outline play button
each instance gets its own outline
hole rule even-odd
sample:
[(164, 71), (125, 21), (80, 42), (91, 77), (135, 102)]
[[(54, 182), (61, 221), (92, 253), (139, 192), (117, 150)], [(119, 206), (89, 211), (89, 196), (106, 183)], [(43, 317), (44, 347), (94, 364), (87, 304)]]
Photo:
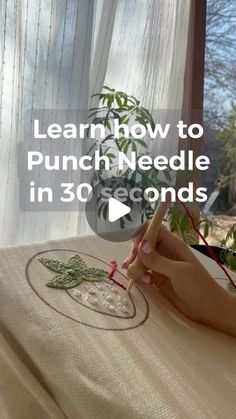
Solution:
[(130, 207), (122, 203), (116, 199), (112, 198), (110, 198), (108, 204), (108, 216), (109, 222), (113, 223), (114, 222), (126, 215), (130, 213), (131, 211)]
[(145, 211), (148, 211), (150, 207), (150, 203), (142, 199), (137, 202), (134, 199), (139, 197), (137, 190), (140, 185), (124, 177), (110, 177), (97, 184), (94, 188), (86, 203), (86, 209), (85, 207), (87, 221), (92, 231), (103, 239), (115, 242), (123, 242), (132, 238), (138, 226), (145, 221)]

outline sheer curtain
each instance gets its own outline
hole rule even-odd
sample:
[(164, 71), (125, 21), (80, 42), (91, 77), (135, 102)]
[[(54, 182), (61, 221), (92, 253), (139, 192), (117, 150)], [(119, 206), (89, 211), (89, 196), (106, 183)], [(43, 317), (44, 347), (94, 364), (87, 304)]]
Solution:
[[(190, 0), (140, 0), (136, 1), (122, 0), (118, 3), (111, 47), (105, 79), (105, 85), (111, 86), (119, 90), (123, 90), (139, 98), (142, 104), (152, 112), (155, 120), (164, 124), (172, 120), (180, 119), (182, 106), (187, 45), (187, 38), (190, 14)], [(148, 146), (153, 153), (162, 152), (168, 155), (174, 154), (177, 149), (178, 138), (170, 133), (171, 141), (160, 142), (154, 141)]]
[(6, 244), (28, 242), (68, 236), (77, 234), (78, 214), (71, 212), (66, 213), (58, 212), (22, 212), (19, 207), (19, 183), (17, 175), (17, 146), (23, 135), (23, 124), (26, 110), (30, 116), (30, 109), (87, 109), (88, 104), (89, 75), (94, 5), (93, 0), (8, 0), (2, 3), (1, 12), (1, 53), (2, 57), (1, 80), (1, 149), (0, 162), (2, 185), (0, 192), (0, 206), (1, 240), (2, 244)]
[[(104, 83), (139, 97), (150, 110), (163, 109), (182, 109), (183, 89), (189, 22), (190, 0), (60, 0), (2, 0), (0, 4), (1, 32), (0, 119), (1, 142), (0, 165), (1, 180), (0, 197), (0, 231), (1, 245), (45, 240), (86, 233), (84, 214), (77, 212), (56, 213), (52, 212), (22, 212), (19, 207), (19, 187), (17, 173), (17, 146), (23, 135), (22, 126), (25, 110), (40, 109), (66, 109), (87, 108), (91, 94), (100, 91)], [(174, 143), (164, 145), (173, 151)]]

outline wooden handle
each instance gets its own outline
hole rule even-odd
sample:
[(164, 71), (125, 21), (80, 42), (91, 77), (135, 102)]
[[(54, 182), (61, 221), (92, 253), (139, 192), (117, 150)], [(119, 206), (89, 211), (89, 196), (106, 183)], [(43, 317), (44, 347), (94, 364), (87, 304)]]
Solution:
[[(158, 235), (164, 218), (167, 210), (169, 206), (169, 202), (161, 202), (158, 206), (151, 220), (148, 225), (143, 237), (143, 240), (147, 240), (151, 247), (155, 247)], [(129, 285), (127, 292), (129, 292), (133, 284), (134, 280), (138, 280), (142, 279), (145, 274), (145, 268), (138, 255), (137, 255), (133, 263), (128, 266), (127, 272), (127, 276), (132, 280)]]

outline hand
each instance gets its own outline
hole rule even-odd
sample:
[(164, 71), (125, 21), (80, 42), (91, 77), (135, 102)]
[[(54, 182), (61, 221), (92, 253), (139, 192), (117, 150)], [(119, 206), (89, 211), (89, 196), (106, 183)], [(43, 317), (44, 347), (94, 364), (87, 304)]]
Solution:
[(145, 228), (134, 239), (131, 253), (125, 264), (126, 268), (132, 262), (138, 252), (141, 259), (147, 270), (147, 274), (151, 280), (159, 290), (160, 293), (166, 298), (179, 310), (186, 316), (191, 319), (211, 326), (236, 336), (236, 297), (218, 284), (194, 255), (185, 242), (162, 227), (159, 234), (155, 250), (151, 248), (148, 242), (142, 239)]
[(122, 265), (122, 268), (126, 270), (130, 263), (132, 263), (135, 259), (138, 253), (138, 249), (139, 243), (140, 243), (148, 225), (148, 222), (145, 222), (144, 224), (140, 226), (133, 237), (132, 243), (131, 244), (131, 248), (130, 252), (128, 256), (124, 261)]

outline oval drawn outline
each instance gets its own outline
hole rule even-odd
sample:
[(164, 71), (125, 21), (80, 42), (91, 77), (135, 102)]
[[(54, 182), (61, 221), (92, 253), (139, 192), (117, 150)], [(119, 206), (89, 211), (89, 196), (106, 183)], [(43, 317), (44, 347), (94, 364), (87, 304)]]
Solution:
[[(53, 252), (60, 252), (60, 251), (77, 253), (82, 255), (90, 257), (100, 262), (101, 262), (110, 267), (108, 263), (92, 255), (77, 250), (69, 249), (64, 249), (58, 248), (60, 249), (52, 249), (40, 251), (35, 254), (27, 261), (25, 269), (25, 273), (26, 279), (30, 287), (40, 300), (53, 310), (64, 317), (69, 319), (77, 323), (94, 329), (108, 331), (125, 331), (129, 330), (134, 329), (144, 324), (148, 318), (149, 314), (149, 305), (147, 300), (145, 296), (141, 290), (135, 284), (133, 285), (138, 291), (142, 296), (146, 306), (146, 312), (144, 318), (137, 324), (133, 326), (124, 327), (120, 328), (106, 328), (98, 326), (95, 326), (85, 322), (79, 321), (72, 317), (65, 314), (56, 308), (51, 305), (51, 304), (44, 300), (32, 284), (30, 278), (29, 273), (29, 269), (30, 265), (34, 259), (43, 254)], [(136, 314), (136, 309), (135, 305), (131, 296), (130, 297), (135, 309), (135, 316)], [(118, 271), (121, 276), (125, 277), (122, 272)], [(123, 318), (122, 316), (122, 320), (128, 319), (130, 318)], [(114, 317), (108, 314), (107, 314), (109, 317)], [(66, 295), (69, 295), (68, 291)], [(74, 297), (69, 296), (72, 298)]]

